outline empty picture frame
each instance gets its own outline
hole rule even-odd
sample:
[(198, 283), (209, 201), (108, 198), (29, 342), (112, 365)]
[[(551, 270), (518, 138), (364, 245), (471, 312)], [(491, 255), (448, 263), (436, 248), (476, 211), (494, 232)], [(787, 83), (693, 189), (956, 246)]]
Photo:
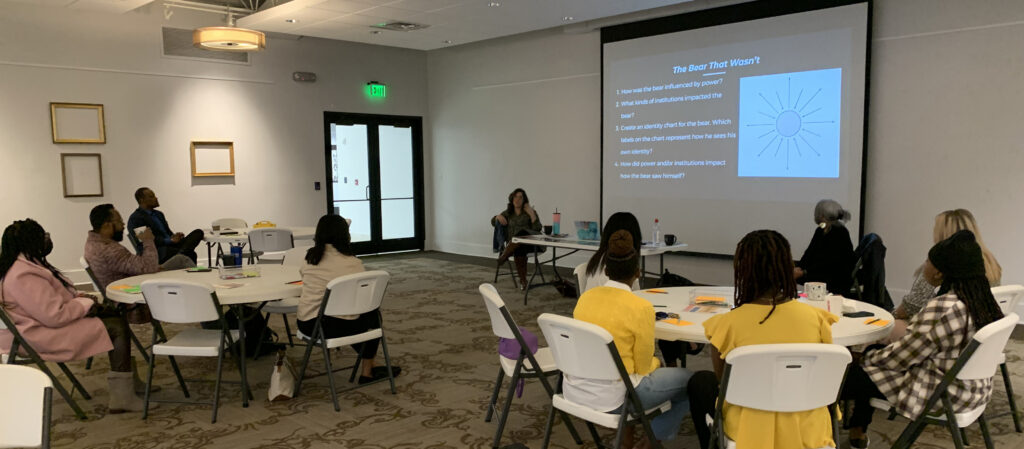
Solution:
[(103, 197), (103, 189), (101, 155), (94, 153), (61, 153), (61, 160), (63, 189), (64, 197)]
[(191, 152), (191, 162), (192, 176), (200, 177), (203, 176), (235, 176), (233, 152), (233, 142), (227, 141), (192, 141), (190, 146)]
[(54, 143), (87, 143), (102, 144), (106, 143), (103, 104), (50, 103), (52, 138)]

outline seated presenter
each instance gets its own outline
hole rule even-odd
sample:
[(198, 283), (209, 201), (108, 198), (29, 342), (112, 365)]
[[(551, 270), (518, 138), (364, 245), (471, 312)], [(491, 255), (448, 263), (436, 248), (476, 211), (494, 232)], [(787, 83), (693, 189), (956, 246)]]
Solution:
[(112, 204), (102, 204), (93, 208), (89, 217), (92, 229), (88, 234), (84, 250), (84, 256), (95, 276), (100, 289), (104, 289), (111, 283), (127, 277), (152, 273), (159, 271), (195, 267), (193, 261), (183, 254), (175, 255), (160, 265), (152, 231), (148, 229), (137, 236), (143, 248), (137, 255), (132, 253), (120, 243), (124, 239), (125, 225), (121, 216)]
[(855, 257), (849, 232), (843, 224), (851, 218), (851, 214), (834, 200), (825, 199), (818, 202), (814, 210), (814, 218), (817, 228), (808, 247), (794, 269), (794, 277), (798, 283), (823, 282), (827, 284), (827, 289), (830, 293), (840, 295), (848, 294), (852, 283), (852, 271), (855, 261)]
[[(146, 187), (142, 187), (137, 190), (134, 195), (139, 207), (130, 216), (128, 222), (128, 231), (132, 232), (139, 227), (145, 226), (152, 230), (158, 254), (158, 262), (164, 263), (177, 254), (185, 254), (194, 264), (197, 259), (195, 249), (202, 241), (204, 236), (202, 230), (196, 229), (185, 235), (181, 233), (173, 233), (163, 213), (155, 209), (160, 206), (158, 198), (152, 190)], [(141, 242), (136, 248), (138, 254), (144, 250)]]
[(536, 248), (532, 245), (523, 245), (510, 242), (513, 237), (531, 234), (539, 234), (542, 229), (542, 225), (537, 213), (531, 206), (527, 195), (524, 189), (518, 188), (508, 195), (508, 203), (506, 209), (491, 219), (492, 226), (501, 226), (506, 228), (504, 234), (506, 245), (504, 252), (500, 255), (497, 262), (499, 266), (507, 261), (509, 257), (513, 257), (522, 290), (527, 287), (526, 275), (527, 271), (528, 254)]

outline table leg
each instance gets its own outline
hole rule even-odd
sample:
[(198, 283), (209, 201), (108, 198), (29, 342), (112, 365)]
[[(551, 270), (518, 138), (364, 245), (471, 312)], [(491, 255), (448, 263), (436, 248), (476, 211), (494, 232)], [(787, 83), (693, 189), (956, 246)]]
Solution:
[(251, 395), (249, 385), (247, 380), (246, 361), (247, 356), (245, 342), (245, 325), (246, 319), (244, 310), (245, 306), (230, 306), (235, 312), (237, 319), (238, 317), (239, 345), (240, 350), (239, 357), (239, 365), (241, 380), (241, 385), (243, 397), (243, 407), (246, 408), (249, 406), (249, 399)]
[(212, 242), (206, 242), (208, 259), (208, 263), (207, 266), (212, 268), (212, 267), (216, 266), (212, 258)]

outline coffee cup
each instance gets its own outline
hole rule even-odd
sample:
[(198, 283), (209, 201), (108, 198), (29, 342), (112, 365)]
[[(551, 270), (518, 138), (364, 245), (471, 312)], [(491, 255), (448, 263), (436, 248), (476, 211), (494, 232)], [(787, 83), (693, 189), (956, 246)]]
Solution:
[(804, 289), (806, 293), (809, 300), (816, 301), (824, 301), (827, 294), (826, 284), (821, 282), (808, 282), (804, 284)]
[(552, 233), (553, 227), (550, 225), (547, 225), (543, 226), (543, 233), (546, 235), (551, 235)]
[(826, 308), (827, 311), (833, 314), (841, 316), (843, 312), (844, 297), (839, 295), (827, 295), (826, 300), (827, 307)]
[(664, 241), (666, 245), (671, 246), (675, 244), (676, 242), (676, 236), (673, 234), (665, 234), (664, 237)]

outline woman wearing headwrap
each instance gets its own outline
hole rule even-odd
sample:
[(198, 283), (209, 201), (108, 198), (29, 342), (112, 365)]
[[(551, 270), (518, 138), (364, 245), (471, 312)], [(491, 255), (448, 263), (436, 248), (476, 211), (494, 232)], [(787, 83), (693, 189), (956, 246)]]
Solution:
[[(939, 287), (938, 296), (930, 300), (921, 311), (912, 318), (903, 337), (889, 345), (864, 354), (861, 364), (851, 365), (841, 395), (843, 399), (854, 400), (854, 411), (847, 424), (851, 448), (868, 448), (867, 428), (871, 421), (873, 410), (869, 402), (871, 397), (885, 398), (903, 415), (920, 416), (928, 399), (978, 329), (1003, 317), (1002, 313), (991, 292), (981, 248), (972, 232), (963, 230), (931, 247), (923, 270), (925, 278), (933, 285)], [(976, 408), (988, 402), (992, 389), (991, 379), (975, 380), (955, 379), (948, 387), (954, 413), (958, 413)]]

